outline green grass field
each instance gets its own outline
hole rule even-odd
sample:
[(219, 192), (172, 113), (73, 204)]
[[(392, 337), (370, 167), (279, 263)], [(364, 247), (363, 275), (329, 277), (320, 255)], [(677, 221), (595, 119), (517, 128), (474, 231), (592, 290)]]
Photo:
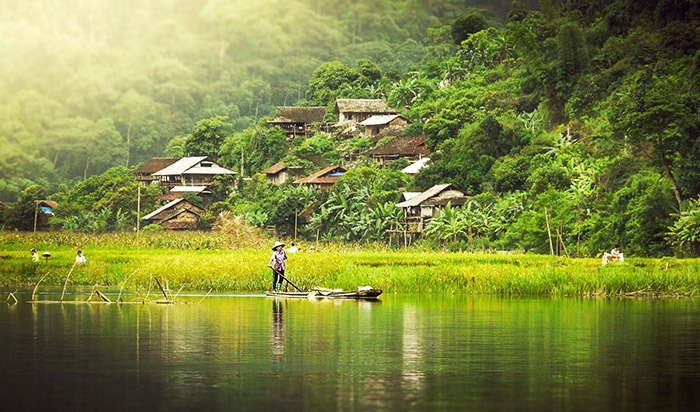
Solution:
[[(352, 289), (367, 285), (382, 289), (387, 293), (445, 293), (546, 296), (616, 295), (641, 291), (665, 295), (700, 296), (700, 259), (661, 259), (629, 258), (624, 264), (614, 263), (602, 268), (599, 259), (575, 259), (537, 255), (479, 254), (428, 252), (412, 249), (392, 250), (380, 245), (321, 244), (317, 252), (303, 251), (307, 245), (302, 243), (302, 252), (289, 257), (287, 276), (301, 288), (322, 287)], [(69, 286), (119, 286), (130, 275), (126, 289), (145, 291), (152, 277), (157, 277), (173, 290), (183, 287), (185, 291), (249, 292), (270, 289), (271, 272), (266, 266), (271, 253), (272, 239), (261, 239), (241, 241), (214, 233), (161, 233), (141, 234), (138, 241), (135, 234), (84, 235), (65, 233), (42, 233), (37, 235), (14, 233), (0, 233), (0, 287), (31, 287), (48, 272), (42, 286), (62, 286), (72, 266), (77, 248), (82, 249), (89, 260), (89, 264), (77, 266), (70, 277)], [(53, 255), (48, 261), (32, 262), (28, 252), (34, 246), (40, 254), (47, 251)]]

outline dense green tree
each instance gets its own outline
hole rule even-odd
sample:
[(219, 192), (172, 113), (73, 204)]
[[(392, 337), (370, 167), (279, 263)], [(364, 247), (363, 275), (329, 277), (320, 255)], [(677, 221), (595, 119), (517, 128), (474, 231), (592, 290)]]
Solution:
[(487, 23), (485, 18), (481, 13), (473, 12), (456, 19), (452, 28), (452, 36), (455, 43), (460, 44), (471, 35), (487, 28)]
[(47, 190), (43, 187), (39, 185), (32, 185), (19, 193), (17, 200), (12, 206), (9, 212), (9, 226), (21, 230), (33, 230), (34, 226), (35, 216), (37, 213), (42, 214), (41, 210), (37, 210), (37, 202), (43, 200), (47, 200)]
[(241, 132), (227, 137), (224, 143), (219, 149), (219, 154), (224, 165), (239, 172), (241, 165), (241, 154), (243, 154), (244, 170), (245, 175), (252, 175), (280, 161), (288, 152), (289, 144), (283, 131), (279, 128), (267, 124), (268, 118), (262, 118), (256, 125)]
[(674, 175), (672, 162), (677, 153), (686, 148), (688, 134), (697, 136), (693, 119), (693, 108), (684, 101), (685, 90), (684, 83), (674, 76), (664, 76), (647, 69), (643, 69), (629, 77), (620, 91), (615, 97), (609, 99), (610, 108), (609, 113), (613, 129), (618, 137), (627, 139), (646, 157), (660, 166), (668, 180), (680, 209), (682, 208), (682, 194)]
[(219, 151), (225, 139), (233, 133), (232, 125), (225, 116), (218, 116), (216, 117), (199, 121), (190, 134), (186, 138), (184, 149), (186, 156), (209, 156), (215, 159), (218, 158)]

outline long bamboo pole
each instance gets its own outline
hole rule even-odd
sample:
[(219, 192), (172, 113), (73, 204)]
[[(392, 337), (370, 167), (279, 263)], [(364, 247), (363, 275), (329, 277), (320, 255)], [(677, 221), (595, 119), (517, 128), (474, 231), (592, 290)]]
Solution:
[(35, 206), (34, 223), (34, 227), (33, 232), (35, 236), (36, 234), (37, 227), (38, 213), (39, 201), (37, 200), (35, 200)]
[(77, 263), (75, 261), (71, 269), (68, 274), (64, 283), (62, 294), (60, 300), (61, 301), (63, 300), (69, 278)]
[(549, 240), (550, 252), (551, 255), (554, 255), (554, 250), (552, 241), (552, 237), (549, 219), (549, 216), (546, 205), (544, 208), (547, 228)]
[(35, 294), (39, 285), (50, 272), (47, 272), (37, 283), (34, 288), (31, 297), (32, 302), (34, 299)]
[(120, 300), (123, 289), (131, 276), (135, 274), (138, 269), (136, 269), (128, 276), (125, 279), (121, 286), (119, 294), (117, 300), (118, 301)]

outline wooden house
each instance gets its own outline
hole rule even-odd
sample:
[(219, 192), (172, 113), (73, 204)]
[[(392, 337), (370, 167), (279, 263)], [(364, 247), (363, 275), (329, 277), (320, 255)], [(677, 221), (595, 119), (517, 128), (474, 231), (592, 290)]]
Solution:
[(430, 151), (426, 145), (428, 138), (427, 136), (398, 136), (380, 146), (363, 152), (362, 155), (372, 157), (377, 164), (384, 165), (400, 158), (405, 158), (411, 161), (416, 161), (429, 155)]
[(339, 124), (350, 122), (358, 123), (376, 115), (391, 115), (398, 114), (398, 111), (389, 107), (383, 99), (337, 99), (334, 112), (338, 116)]
[(175, 199), (142, 218), (148, 224), (157, 224), (165, 229), (178, 230), (190, 229), (196, 226), (197, 218), (206, 212), (203, 209), (197, 206), (184, 199)]
[(422, 233), (428, 221), (436, 216), (438, 210), (442, 209), (449, 203), (453, 206), (461, 206), (470, 198), (460, 191), (453, 188), (451, 184), (436, 185), (425, 191), (419, 194), (408, 195), (404, 194), (404, 200), (395, 205), (403, 209), (406, 232), (410, 234), (418, 234)]
[(146, 185), (151, 184), (159, 184), (159, 178), (152, 175), (154, 173), (167, 167), (181, 159), (177, 157), (154, 157), (144, 165), (136, 169), (132, 172), (135, 176), (136, 180)]
[(188, 157), (182, 158), (170, 165), (156, 172), (152, 173), (158, 180), (158, 184), (171, 190), (174, 186), (209, 186), (213, 183), (216, 176), (225, 175), (235, 175), (236, 172), (223, 168), (206, 156), (200, 156), (198, 157)]
[(390, 115), (378, 115), (372, 116), (358, 123), (359, 125), (364, 126), (365, 131), (363, 135), (370, 137), (377, 135), (387, 128), (391, 128), (404, 129), (409, 123), (408, 119), (398, 114), (394, 114)]
[(325, 190), (330, 190), (332, 187), (347, 170), (345, 168), (338, 166), (330, 166), (323, 169), (304, 178), (295, 181), (294, 184), (301, 184), (308, 185), (315, 188)]
[(298, 178), (302, 177), (303, 173), (303, 168), (300, 166), (285, 166), (283, 162), (279, 162), (259, 173), (266, 175), (266, 182), (271, 183), (278, 185), (282, 184), (293, 178)]
[(276, 108), (276, 116), (267, 122), (281, 128), (285, 133), (288, 139), (290, 140), (297, 136), (306, 136), (311, 135), (317, 131), (311, 126), (315, 123), (322, 123), (325, 115), (325, 107), (305, 107), (281, 106)]

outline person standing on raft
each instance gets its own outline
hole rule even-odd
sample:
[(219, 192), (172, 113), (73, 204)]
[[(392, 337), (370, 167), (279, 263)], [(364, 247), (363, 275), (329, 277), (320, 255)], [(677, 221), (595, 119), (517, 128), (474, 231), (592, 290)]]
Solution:
[(287, 258), (287, 252), (282, 248), (286, 245), (278, 240), (272, 248), (273, 252), (267, 267), (271, 267), (273, 270), (273, 291), (280, 291), (282, 286), (283, 279), (280, 275), (284, 276), (285, 268), (286, 268), (285, 261)]

